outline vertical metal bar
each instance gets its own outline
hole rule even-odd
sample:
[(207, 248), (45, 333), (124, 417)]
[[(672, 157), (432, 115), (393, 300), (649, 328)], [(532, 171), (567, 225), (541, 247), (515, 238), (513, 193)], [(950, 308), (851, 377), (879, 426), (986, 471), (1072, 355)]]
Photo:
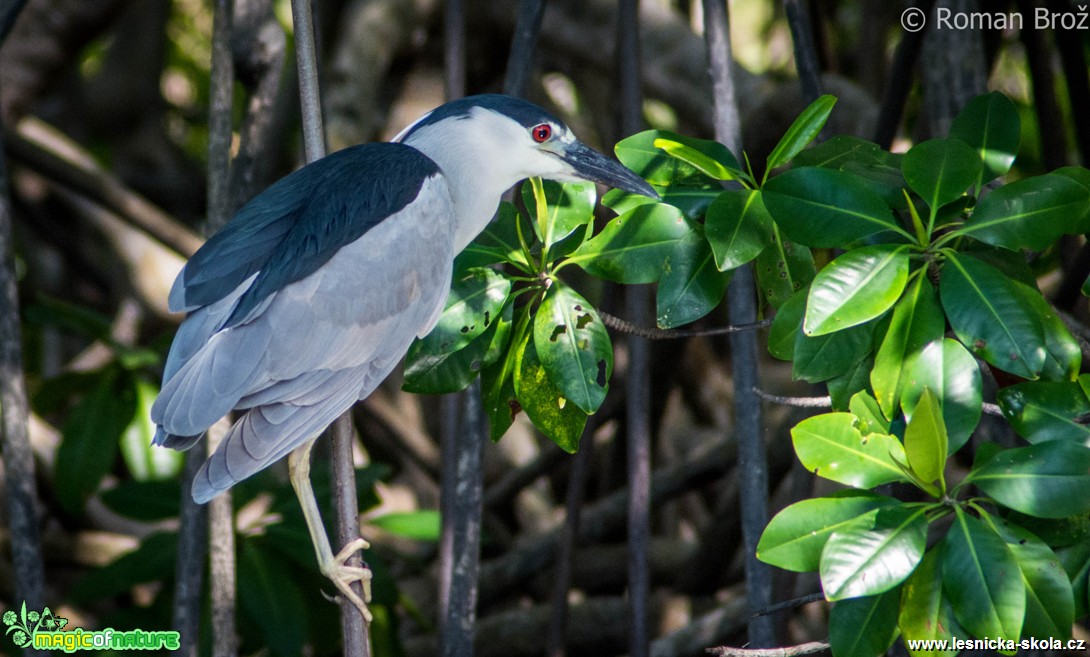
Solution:
[[(750, 331), (739, 331), (728, 335), (735, 392), (735, 428), (737, 432), (743, 541), (745, 554), (744, 564), (748, 602), (751, 609), (762, 609), (771, 602), (771, 570), (756, 559), (756, 545), (767, 521), (768, 469), (763, 438), (760, 400), (754, 391), (758, 385), (757, 333)], [(727, 8), (724, 0), (704, 0), (705, 35), (715, 96), (716, 138), (737, 153), (741, 152), (742, 142), (731, 72), (731, 48)], [(727, 292), (728, 313), (732, 324), (742, 324), (756, 321), (756, 300), (752, 266), (746, 265), (736, 270)], [(759, 616), (751, 619), (749, 625), (749, 642), (752, 647), (773, 646), (775, 640), (772, 616)]]
[(530, 81), (537, 44), (544, 13), (545, 0), (521, 0), (518, 13), (503, 87), (505, 93), (517, 96), (525, 95)]
[(310, 0), (291, 0), (295, 43), (300, 91), (300, 98), (303, 121), (303, 131), (305, 158), (308, 163), (325, 156), (326, 150), (320, 100), (317, 55), (313, 22), (313, 17)]
[(466, 91), (465, 32), (465, 12), (463, 0), (446, 0), (444, 9), (445, 15), (444, 37), (445, 61), (445, 85), (447, 100), (453, 100), (464, 96)]
[(785, 12), (792, 36), (797, 71), (801, 82), (804, 94), (808, 101), (816, 100), (822, 93), (823, 86), (820, 76), (820, 66), (814, 41), (812, 26), (809, 13), (802, 0), (784, 0)]

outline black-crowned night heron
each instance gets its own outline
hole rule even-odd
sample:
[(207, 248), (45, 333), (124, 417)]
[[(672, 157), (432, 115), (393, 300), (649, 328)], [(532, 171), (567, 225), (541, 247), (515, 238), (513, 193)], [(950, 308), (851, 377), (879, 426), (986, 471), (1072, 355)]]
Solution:
[(503, 193), (522, 179), (534, 176), (563, 181), (587, 180), (654, 197), (646, 181), (579, 142), (562, 122), (530, 102), (501, 95), (480, 95), (447, 103), (416, 121), (391, 142), (350, 147), (305, 166), (272, 185), (243, 208), (188, 261), (168, 296), (171, 310), (188, 313), (175, 338), (166, 363), (162, 390), (150, 413), (158, 428), (154, 443), (179, 450), (191, 448), (211, 425), (234, 410), (241, 414), (194, 480), (193, 499), (203, 503), (288, 454), (290, 478), (301, 503), (322, 572), (368, 617), (365, 604), (349, 587), (354, 580), (368, 584), (369, 570), (346, 566), (346, 558), (367, 544), (360, 538), (333, 556), (309, 481), (309, 453), (316, 436), (356, 401), (369, 395), (398, 363), (415, 337), (426, 335), (437, 322), (450, 286), (453, 258), (491, 221)]

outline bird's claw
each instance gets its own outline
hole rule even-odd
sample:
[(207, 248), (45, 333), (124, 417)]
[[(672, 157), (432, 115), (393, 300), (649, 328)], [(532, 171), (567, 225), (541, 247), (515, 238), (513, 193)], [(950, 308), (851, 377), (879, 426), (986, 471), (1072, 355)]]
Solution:
[[(349, 558), (359, 551), (370, 547), (367, 541), (362, 538), (357, 538), (346, 545), (330, 562), (321, 565), (321, 570), (324, 575), (331, 580), (341, 594), (353, 604), (360, 612), (366, 623), (371, 623), (372, 615), (365, 604), (371, 600), (371, 584), (372, 574), (369, 568), (365, 566), (351, 566), (346, 563)], [(362, 599), (350, 586), (356, 582), (361, 584), (363, 595)]]

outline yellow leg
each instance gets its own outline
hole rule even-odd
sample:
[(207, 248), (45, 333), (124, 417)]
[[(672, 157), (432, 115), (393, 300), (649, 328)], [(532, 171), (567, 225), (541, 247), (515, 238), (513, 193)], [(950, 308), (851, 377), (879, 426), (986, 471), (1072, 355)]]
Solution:
[[(350, 542), (334, 557), (310, 481), (310, 455), (314, 439), (290, 452), (288, 462), (290, 479), (300, 503), (317, 556), (321, 572), (332, 581), (342, 595), (355, 605), (366, 622), (370, 623), (372, 616), (365, 603), (371, 600), (370, 585), (372, 574), (368, 568), (346, 565), (346, 560), (359, 550), (368, 548), (369, 544), (361, 537)], [(361, 582), (363, 593), (362, 600), (351, 588), (353, 582)]]

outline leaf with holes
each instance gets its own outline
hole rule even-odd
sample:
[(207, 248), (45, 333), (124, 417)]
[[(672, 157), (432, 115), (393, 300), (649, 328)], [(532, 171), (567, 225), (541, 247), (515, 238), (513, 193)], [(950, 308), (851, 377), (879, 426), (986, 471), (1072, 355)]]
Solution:
[(594, 413), (605, 398), (613, 366), (613, 354), (609, 335), (596, 310), (584, 298), (560, 281), (554, 281), (545, 296), (534, 320), (534, 342), (538, 357), (550, 380), (565, 396), (567, 400), (587, 413)]
[(422, 353), (435, 354), (451, 353), (460, 350), (486, 331), (497, 317), (506, 301), (511, 288), (511, 281), (501, 274), (489, 268), (475, 268), (467, 272), (461, 279), (454, 281), (447, 298), (445, 307), (436, 325), (429, 334), (422, 339), (418, 348)]
[(778, 228), (773, 226), (771, 243), (758, 255), (754, 263), (756, 276), (759, 288), (767, 303), (774, 308), (780, 308), (792, 295), (806, 287), (814, 278), (816, 271), (812, 254), (808, 247), (784, 239)]
[(519, 353), (518, 363), (515, 370), (514, 385), (522, 409), (537, 428), (562, 449), (570, 453), (576, 453), (588, 417), (587, 413), (568, 401), (562, 391), (552, 383), (538, 356), (533, 335), (529, 335), (527, 343)]
[(672, 328), (696, 321), (710, 312), (722, 301), (733, 272), (722, 272), (717, 269), (710, 247), (698, 224), (692, 233), (678, 241), (659, 282), (656, 293), (656, 322), (659, 327)]
[(695, 230), (694, 224), (683, 217), (676, 208), (661, 203), (638, 206), (610, 221), (599, 234), (584, 243), (570, 256), (570, 260), (592, 275), (616, 282), (628, 284), (651, 283), (658, 281), (665, 269), (677, 243)]
[(940, 286), (940, 298), (950, 324), (960, 341), (974, 353), (998, 368), (1027, 379), (1036, 379), (1040, 375), (1046, 358), (1045, 335), (1040, 319), (1023, 297), (1017, 283), (995, 268), (969, 255), (949, 254), (942, 270)]
[(803, 329), (807, 335), (815, 336), (828, 334), (861, 324), (882, 315), (899, 299), (907, 283), (909, 263), (908, 247), (904, 245), (874, 245), (851, 250), (832, 261), (817, 274), (810, 287)]
[(406, 354), (402, 390), (420, 394), (447, 394), (464, 390), (478, 375), (482, 369), (490, 365), (502, 356), (510, 338), (512, 323), (513, 303), (507, 303), (485, 332), (457, 351), (430, 355), (422, 347), (422, 341), (415, 341)]
[(856, 417), (849, 413), (829, 413), (806, 419), (790, 431), (797, 456), (806, 469), (824, 478), (857, 488), (869, 488), (896, 481), (909, 481), (899, 465), (907, 460), (901, 442), (892, 436), (874, 433), (865, 436), (858, 430)]

